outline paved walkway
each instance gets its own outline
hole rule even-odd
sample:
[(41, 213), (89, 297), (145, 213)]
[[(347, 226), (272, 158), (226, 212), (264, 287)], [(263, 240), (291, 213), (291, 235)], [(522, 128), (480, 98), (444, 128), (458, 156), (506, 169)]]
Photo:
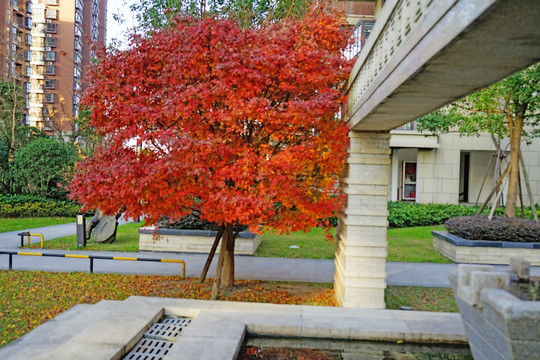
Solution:
[[(235, 273), (237, 279), (307, 282), (321, 282), (328, 283), (333, 282), (335, 269), (333, 260), (298, 259), (284, 258), (269, 258), (246, 256), (235, 256)], [(386, 266), (387, 280), (387, 285), (439, 287), (450, 287), (448, 276), (450, 270), (456, 268), (457, 264), (404, 263), (392, 262), (387, 262)], [(94, 272), (136, 274), (150, 274), (173, 275), (181, 273), (181, 265), (176, 263), (94, 260)], [(206, 261), (206, 255), (202, 254), (180, 253), (164, 253), (146, 252), (132, 253), (46, 250), (33, 249), (23, 251), (28, 252), (89, 254), (122, 257), (128, 257), (178, 259), (183, 260), (186, 265), (186, 277), (198, 277)], [(63, 271), (89, 271), (90, 263), (88, 259), (24, 256), (13, 256), (13, 269), (26, 270)], [(45, 240), (76, 234), (75, 223), (32, 229), (27, 229), (32, 233), (44, 234)], [(16, 232), (0, 233), (0, 251), (20, 251), (20, 238)], [(0, 269), (7, 269), (9, 265), (9, 256), (4, 254), (0, 256)], [(208, 273), (211, 278), (215, 271), (214, 267), (217, 262), (217, 255)], [(531, 274), (540, 276), (540, 267), (533, 267)], [(31, 243), (39, 243), (39, 237), (31, 237)]]

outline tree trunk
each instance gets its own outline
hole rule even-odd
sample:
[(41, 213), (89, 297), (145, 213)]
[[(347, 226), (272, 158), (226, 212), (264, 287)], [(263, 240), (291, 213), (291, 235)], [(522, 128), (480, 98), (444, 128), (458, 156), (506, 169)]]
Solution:
[(235, 268), (234, 260), (234, 256), (235, 238), (236, 238), (233, 234), (233, 225), (228, 223), (227, 228), (228, 234), (224, 257), (223, 272), (222, 276), (223, 278), (223, 287), (233, 287), (235, 278), (234, 266)]
[(219, 294), (220, 287), (221, 283), (223, 268), (223, 264), (225, 256), (225, 251), (227, 240), (229, 233), (226, 229), (222, 236), (221, 247), (215, 274), (213, 282), (211, 296), (211, 300), (216, 300)]
[(519, 176), (519, 162), (521, 139), (523, 124), (523, 115), (518, 112), (512, 121), (513, 125), (510, 132), (510, 149), (509, 176), (507, 200), (505, 213), (507, 217), (514, 218), (516, 215), (517, 199)]
[(224, 227), (220, 226), (217, 233), (213, 244), (202, 271), (198, 281), (200, 282), (198, 283), (202, 283), (205, 281), (207, 273), (212, 261), (215, 254), (215, 252), (220, 241), (223, 236), (224, 232)]
[(211, 299), (216, 300), (218, 296), (221, 285), (223, 283), (225, 287), (232, 287), (234, 284), (234, 245), (237, 234), (233, 234), (233, 223), (225, 224), (225, 229), (222, 236), (220, 252), (216, 269), (216, 271), (212, 288)]

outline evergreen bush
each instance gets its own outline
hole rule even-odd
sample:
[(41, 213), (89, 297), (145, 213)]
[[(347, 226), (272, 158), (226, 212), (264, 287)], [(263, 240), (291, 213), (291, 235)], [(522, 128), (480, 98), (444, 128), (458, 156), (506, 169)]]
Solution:
[(81, 206), (70, 201), (65, 201), (46, 198), (33, 195), (0, 195), (0, 218), (34, 217), (74, 217), (79, 211)]

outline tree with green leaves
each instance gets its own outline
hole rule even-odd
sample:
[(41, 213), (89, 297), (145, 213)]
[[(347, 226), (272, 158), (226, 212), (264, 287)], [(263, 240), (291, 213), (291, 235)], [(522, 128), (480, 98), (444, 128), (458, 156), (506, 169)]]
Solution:
[(0, 193), (6, 193), (10, 191), (11, 187), (11, 180), (10, 169), (11, 163), (15, 156), (17, 150), (25, 146), (37, 138), (47, 136), (40, 129), (23, 125), (22, 120), (23, 109), (25, 104), (25, 99), (23, 95), (23, 90), (12, 81), (2, 80), (0, 82)]
[(103, 137), (98, 134), (90, 123), (91, 109), (88, 107), (83, 106), (80, 111), (77, 117), (73, 118), (73, 130), (70, 136), (71, 143), (76, 147), (81, 156), (85, 157), (88, 156), (92, 156), (97, 146), (103, 143)]
[(25, 104), (25, 100), (22, 89), (13, 82), (5, 80), (0, 81), (0, 138), (8, 147), (8, 157), (12, 157), (16, 149), (16, 129), (21, 125), (22, 119), (22, 111)]
[(484, 132), (490, 133), (496, 142), (508, 137), (510, 144), (510, 158), (507, 170), (508, 176), (508, 188), (506, 206), (506, 216), (515, 217), (516, 213), (519, 178), (520, 151), (522, 141), (529, 142), (534, 138), (540, 136), (540, 62), (495, 84), (457, 101), (452, 104), (419, 119), (417, 123), (419, 130), (435, 134), (444, 133), (455, 130), (466, 136), (474, 136)]
[[(304, 14), (311, 4), (313, 0), (279, 0), (275, 1), (265, 0), (139, 0), (130, 6), (130, 10), (134, 13), (137, 24), (137, 28), (145, 34), (149, 34), (154, 30), (163, 28), (173, 23), (173, 19), (178, 13), (198, 17), (207, 16), (226, 17), (237, 21), (243, 28), (260, 27), (265, 21), (274, 21), (290, 17), (297, 18)], [(122, 21), (121, 14), (115, 14), (116, 21)]]
[(39, 138), (17, 151), (10, 167), (10, 174), (12, 185), (12, 193), (32, 194), (45, 197), (56, 198), (65, 198), (66, 192), (63, 187), (67, 184), (74, 166), (76, 156), (72, 147), (52, 138)]

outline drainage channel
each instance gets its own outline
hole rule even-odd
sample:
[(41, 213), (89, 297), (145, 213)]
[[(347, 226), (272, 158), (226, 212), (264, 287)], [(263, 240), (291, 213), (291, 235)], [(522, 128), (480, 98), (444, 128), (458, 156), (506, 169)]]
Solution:
[(143, 337), (123, 359), (124, 360), (164, 360), (170, 349), (177, 340), (182, 334), (184, 330), (190, 323), (191, 319), (183, 317), (171, 316), (167, 316), (152, 325), (145, 333)]

